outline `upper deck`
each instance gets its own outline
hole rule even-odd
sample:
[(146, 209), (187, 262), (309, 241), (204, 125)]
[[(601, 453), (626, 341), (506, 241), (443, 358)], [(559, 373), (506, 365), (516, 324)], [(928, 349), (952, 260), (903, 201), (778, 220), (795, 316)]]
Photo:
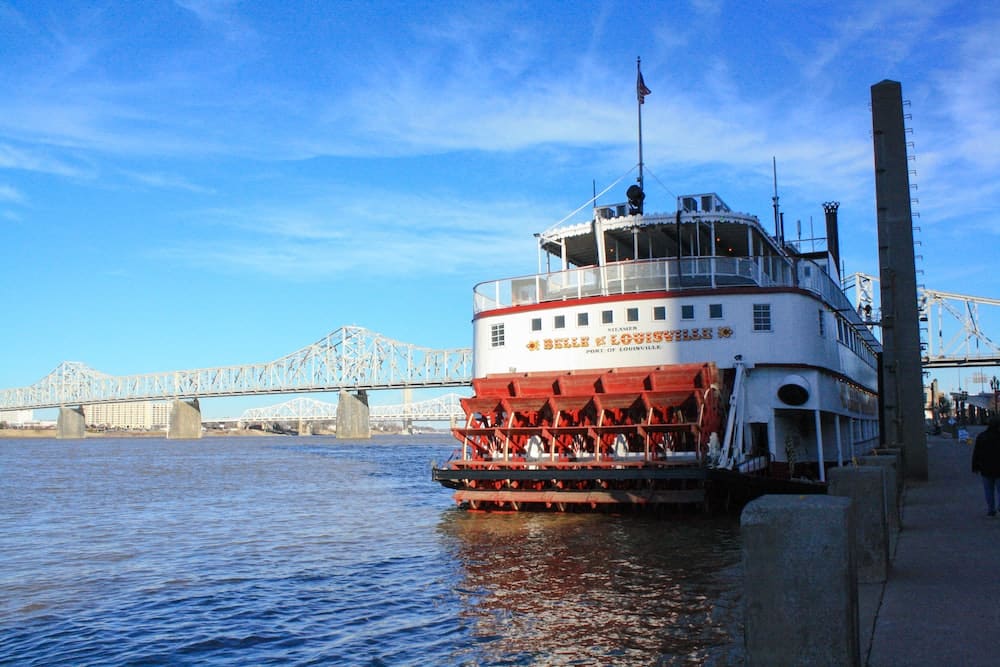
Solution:
[(595, 207), (593, 220), (552, 228), (538, 235), (540, 252), (544, 253), (550, 270), (554, 261), (564, 268), (598, 266), (617, 261), (716, 256), (730, 257), (779, 256), (785, 253), (762, 227), (758, 219), (750, 214), (733, 212), (716, 193), (678, 196), (676, 212), (641, 215), (630, 214), (628, 203)]
[(673, 214), (631, 215), (626, 204), (596, 207), (593, 220), (555, 228), (538, 235), (547, 270), (531, 275), (484, 282), (474, 287), (474, 312), (477, 317), (492, 311), (596, 297), (654, 292), (752, 288), (786, 288), (811, 292), (833, 310), (842, 314), (865, 341), (877, 349), (879, 345), (831, 274), (835, 269), (830, 261), (823, 262), (826, 252), (804, 254), (768, 234), (754, 215), (733, 212), (718, 195), (711, 193), (677, 197), (678, 210)]

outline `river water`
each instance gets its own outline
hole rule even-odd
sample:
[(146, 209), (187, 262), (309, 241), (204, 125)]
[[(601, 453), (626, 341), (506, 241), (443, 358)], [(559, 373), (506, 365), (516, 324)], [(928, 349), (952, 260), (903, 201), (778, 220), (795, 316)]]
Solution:
[(381, 436), (365, 442), (319, 437), (238, 437), (180, 441), (138, 438), (69, 440), (0, 439), (0, 665), (742, 665), (739, 532), (737, 520), (596, 514), (491, 514), (464, 512), (454, 507), (449, 491), (430, 481), (430, 463), (447, 459), (455, 443), (445, 436)]

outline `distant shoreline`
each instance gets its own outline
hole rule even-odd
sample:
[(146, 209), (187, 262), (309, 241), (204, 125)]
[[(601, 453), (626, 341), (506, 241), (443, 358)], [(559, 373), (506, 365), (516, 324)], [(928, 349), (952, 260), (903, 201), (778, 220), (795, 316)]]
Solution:
[[(88, 431), (85, 437), (89, 439), (112, 438), (159, 438), (166, 437), (166, 431)], [(0, 429), (0, 439), (57, 438), (56, 429)], [(262, 436), (270, 436), (279, 434), (258, 430), (242, 429), (228, 431), (208, 430), (203, 432), (203, 437)]]
[[(166, 431), (88, 431), (84, 439), (119, 438), (166, 438)], [(11, 429), (0, 429), (0, 439), (20, 439), (57, 438), (55, 428), (41, 429)], [(218, 430), (210, 429), (203, 432), (202, 436), (206, 438), (219, 437), (270, 436), (282, 436), (283, 434), (253, 429)], [(372, 438), (393, 435), (399, 435), (399, 433), (387, 431), (372, 431)], [(439, 432), (424, 432), (411, 435), (431, 435), (448, 434), (444, 431)], [(316, 436), (335, 436), (334, 433), (323, 433)]]

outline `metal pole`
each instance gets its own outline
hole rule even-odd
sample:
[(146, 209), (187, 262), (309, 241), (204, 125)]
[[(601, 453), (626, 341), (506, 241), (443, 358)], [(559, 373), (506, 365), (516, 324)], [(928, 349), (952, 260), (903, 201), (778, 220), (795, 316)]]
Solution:
[(644, 102), (645, 88), (641, 73), (640, 58), (637, 56), (637, 103), (638, 125), (638, 162), (639, 170), (638, 183), (640, 188), (644, 193), (643, 184), (643, 161), (641, 109)]
[(822, 429), (821, 414), (819, 409), (814, 411), (814, 415), (816, 434), (816, 443), (819, 474), (819, 478), (822, 483), (826, 481), (824, 461), (824, 449), (822, 433)]

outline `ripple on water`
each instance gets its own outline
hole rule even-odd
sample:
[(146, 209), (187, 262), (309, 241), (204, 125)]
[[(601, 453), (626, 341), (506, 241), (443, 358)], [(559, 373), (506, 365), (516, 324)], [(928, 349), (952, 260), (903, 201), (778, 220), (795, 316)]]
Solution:
[(738, 529), (732, 522), (663, 520), (638, 516), (473, 514), (454, 510), (448, 492), (429, 481), (429, 461), (446, 459), (454, 448), (449, 438), (378, 439), (360, 445), (318, 437), (218, 439), (191, 441), (93, 439), (82, 441), (0, 441), (0, 507), (0, 663), (35, 665), (177, 664), (516, 665), (555, 664), (739, 664)]

